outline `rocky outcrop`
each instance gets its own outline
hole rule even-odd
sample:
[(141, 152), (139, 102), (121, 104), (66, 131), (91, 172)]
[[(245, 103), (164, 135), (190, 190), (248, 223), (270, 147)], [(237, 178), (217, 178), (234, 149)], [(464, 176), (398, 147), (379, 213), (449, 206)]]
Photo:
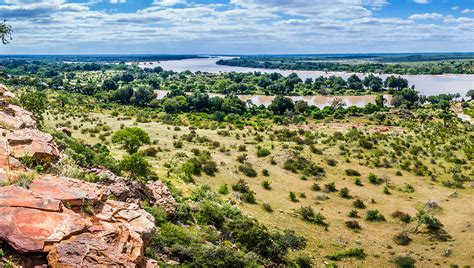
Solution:
[(80, 206), (87, 202), (91, 202), (104, 201), (103, 188), (98, 185), (74, 179), (50, 175), (46, 175), (39, 179), (33, 180), (31, 184), (30, 189), (35, 193), (42, 196), (58, 200), (69, 206)]
[[(59, 159), (60, 155), (51, 135), (39, 131), (31, 114), (20, 107), (8, 104), (5, 100), (6, 92), (0, 91), (0, 243), (6, 243), (24, 257), (23, 267), (35, 266), (64, 267), (157, 267), (156, 262), (144, 259), (144, 249), (155, 230), (154, 217), (139, 206), (140, 200), (145, 198), (154, 204), (161, 206), (173, 216), (175, 212), (175, 201), (165, 186), (158, 182), (147, 184), (129, 181), (103, 169), (95, 169), (94, 173), (104, 177), (101, 184), (91, 183), (71, 178), (52, 175), (40, 175), (26, 178), (21, 174), (29, 169), (23, 166), (18, 159), (24, 156), (28, 156), (42, 164), (53, 165)], [(12, 185), (19, 178), (23, 179), (22, 186)], [(113, 194), (119, 201), (106, 199)]]
[(100, 168), (93, 168), (88, 170), (101, 178), (99, 184), (103, 185), (104, 189), (106, 195), (112, 195), (116, 198), (121, 201), (138, 204), (140, 200), (148, 200), (152, 205), (156, 205), (163, 209), (170, 217), (174, 217), (176, 213), (176, 202), (167, 187), (160, 181), (152, 181), (145, 184), (139, 182), (127, 180), (127, 179), (117, 176), (108, 170)]
[(28, 156), (41, 163), (48, 164), (52, 163), (59, 159), (59, 151), (54, 144), (53, 137), (49, 134), (40, 131), (36, 129), (29, 129), (25, 128), (23, 129), (16, 129), (10, 132), (6, 136), (6, 138), (10, 147), (10, 152), (13, 157), (17, 158), (21, 158), (25, 156)]

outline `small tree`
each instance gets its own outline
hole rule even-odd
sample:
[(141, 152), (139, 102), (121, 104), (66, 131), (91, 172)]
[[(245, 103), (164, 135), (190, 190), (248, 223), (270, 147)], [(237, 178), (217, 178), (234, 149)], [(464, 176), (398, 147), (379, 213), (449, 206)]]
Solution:
[(472, 100), (470, 101), (474, 100), (474, 89), (470, 89), (466, 94), (466, 97), (468, 97)]
[(135, 179), (141, 178), (146, 180), (149, 175), (150, 175), (151, 171), (151, 165), (144, 157), (137, 153), (136, 153), (129, 155), (125, 156), (123, 160), (120, 162), (120, 166), (122, 170), (128, 173), (130, 178)]
[(116, 131), (112, 137), (112, 142), (122, 144), (124, 149), (130, 154), (136, 153), (140, 147), (145, 144), (151, 144), (150, 138), (147, 132), (146, 132), (140, 128), (134, 127), (126, 128)]
[(44, 123), (43, 122), (43, 114), (46, 109), (47, 103), (47, 97), (45, 93), (40, 91), (28, 91), (20, 95), (20, 103), (22, 107), (31, 112), (40, 124)]

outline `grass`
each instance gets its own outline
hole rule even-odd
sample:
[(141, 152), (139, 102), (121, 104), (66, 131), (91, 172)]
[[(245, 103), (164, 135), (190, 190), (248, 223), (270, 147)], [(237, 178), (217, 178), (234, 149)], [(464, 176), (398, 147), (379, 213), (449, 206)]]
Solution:
[[(472, 257), (465, 249), (474, 247), (474, 242), (463, 232), (465, 219), (471, 218), (474, 212), (471, 203), (474, 193), (472, 188), (459, 189), (457, 198), (447, 199), (455, 190), (442, 186), (441, 181), (451, 179), (448, 170), (456, 165), (437, 158), (437, 164), (432, 164), (419, 155), (420, 161), (429, 168), (437, 171), (437, 182), (431, 180), (430, 176), (418, 176), (412, 171), (403, 171), (403, 176), (394, 175), (401, 170), (397, 166), (382, 168), (369, 161), (370, 157), (374, 152), (357, 149), (358, 145), (346, 145), (351, 151), (350, 155), (341, 155), (338, 146), (344, 141), (330, 141), (329, 138), (335, 130), (346, 134), (354, 126), (361, 130), (373, 133), (377, 127), (362, 118), (356, 118), (349, 121), (311, 122), (303, 127), (319, 133), (315, 147), (318, 154), (314, 153), (307, 147), (300, 154), (325, 170), (325, 176), (318, 178), (308, 175), (306, 180), (301, 180), (302, 173), (295, 173), (283, 168), (285, 161), (291, 157), (295, 142), (271, 141), (268, 134), (263, 131), (257, 132), (263, 137), (263, 141), (257, 144), (263, 148), (271, 148), (273, 143), (275, 147), (270, 157), (258, 157), (255, 142), (255, 131), (252, 127), (228, 130), (229, 136), (218, 135), (219, 126), (211, 123), (195, 130), (198, 135), (217, 142), (231, 151), (223, 152), (205, 145), (184, 141), (181, 148), (174, 148), (175, 137), (190, 132), (190, 126), (180, 125), (180, 131), (175, 131), (173, 126), (158, 122), (136, 123), (133, 114), (128, 118), (121, 112), (122, 121), (112, 116), (110, 111), (86, 113), (90, 121), (80, 122), (81, 118), (68, 116), (72, 126), (78, 126), (77, 130), (71, 128), (74, 137), (84, 140), (91, 145), (99, 142), (108, 143), (110, 136), (105, 137), (105, 142), (79, 130), (86, 128), (94, 128), (98, 121), (110, 126), (111, 132), (118, 130), (121, 125), (130, 126), (134, 125), (142, 128), (150, 134), (152, 140), (159, 141), (153, 146), (161, 148), (155, 155), (147, 158), (160, 178), (167, 178), (168, 170), (165, 166), (170, 163), (174, 166), (181, 161), (177, 154), (182, 153), (192, 156), (191, 148), (210, 150), (213, 159), (218, 165), (219, 172), (213, 177), (204, 174), (194, 178), (197, 185), (207, 184), (217, 192), (224, 184), (228, 184), (228, 192), (232, 192), (231, 186), (239, 179), (245, 179), (254, 194), (256, 205), (245, 203), (238, 205), (245, 213), (258, 219), (271, 228), (291, 228), (308, 239), (308, 246), (302, 253), (316, 260), (322, 259), (328, 256), (339, 259), (356, 256), (341, 250), (337, 237), (342, 237), (351, 247), (364, 248), (365, 262), (375, 266), (392, 266), (393, 255), (405, 255), (404, 247), (395, 247), (390, 250), (383, 249), (380, 245), (392, 244), (393, 235), (399, 232), (403, 223), (398, 218), (386, 217), (386, 222), (368, 223), (363, 222), (363, 228), (356, 233), (345, 226), (348, 211), (355, 199), (360, 199), (367, 206), (367, 210), (377, 210), (383, 215), (390, 215), (395, 211), (399, 210), (410, 215), (417, 215), (416, 207), (430, 200), (442, 200), (443, 212), (436, 216), (443, 224), (445, 229), (453, 238), (451, 259), (456, 259), (458, 263), (469, 263)], [(427, 250), (433, 253), (431, 258), (417, 259), (417, 265), (431, 267), (437, 262), (443, 262), (444, 257), (436, 253), (447, 244), (435, 245), (423, 234), (411, 235), (410, 251), (422, 256), (426, 254)], [(313, 206), (315, 213), (322, 211), (329, 228), (325, 230), (294, 216), (294, 212), (301, 207)], [(333, 182), (339, 189), (348, 188), (354, 200), (340, 198), (337, 192), (325, 193), (330, 199), (316, 202), (315, 197), (321, 194), (320, 189)], [(252, 168), (257, 171), (255, 177), (248, 177), (238, 171), (241, 164), (235, 160), (244, 150), (247, 155), (246, 163), (252, 163)], [(381, 178), (390, 178), (390, 184), (404, 189), (405, 184), (411, 185), (416, 192), (392, 191), (390, 195), (384, 194)], [(171, 181), (186, 194), (194, 187), (175, 177), (169, 177)], [(402, 133), (403, 138), (416, 137), (417, 133), (411, 130), (405, 130), (400, 127), (391, 127), (390, 133)], [(364, 187), (354, 185), (354, 177), (349, 177), (344, 170), (356, 170), (362, 179)], [(46, 117), (47, 126), (54, 127), (65, 119), (58, 112), (55, 120), (51, 115)], [(305, 192), (308, 198), (298, 198), (299, 202), (290, 202), (289, 192), (299, 193)], [(125, 154), (119, 147), (110, 146), (112, 154), (119, 159)], [(178, 116), (175, 120), (189, 124), (193, 123), (183, 116)], [(388, 150), (390, 141), (381, 140), (381, 148)], [(274, 212), (268, 214), (262, 204), (268, 204)], [(372, 184), (368, 181), (369, 174), (373, 174), (377, 177)], [(271, 191), (265, 189), (264, 181), (271, 182)], [(334, 159), (337, 163), (336, 167), (327, 163), (327, 159)], [(284, 128), (297, 130), (297, 126), (291, 125)], [(363, 264), (356, 258), (352, 264)], [(263, 174), (263, 170), (268, 170), (268, 177)], [(412, 142), (421, 143), (417, 139), (412, 138)], [(235, 198), (230, 194), (223, 198)], [(364, 212), (359, 210), (361, 217), (365, 216)], [(370, 203), (371, 198), (377, 203)], [(362, 240), (358, 237), (369, 237)], [(287, 149), (282, 148), (285, 143)], [(348, 156), (350, 162), (345, 161)]]

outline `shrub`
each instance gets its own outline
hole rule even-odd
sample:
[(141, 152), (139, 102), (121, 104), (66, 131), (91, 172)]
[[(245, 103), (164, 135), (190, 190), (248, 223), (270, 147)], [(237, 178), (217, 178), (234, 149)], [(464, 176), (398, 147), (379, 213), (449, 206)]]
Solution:
[(273, 213), (273, 209), (269, 203), (264, 202), (262, 205), (263, 209), (266, 211), (271, 213), (272, 211)]
[(325, 192), (336, 192), (337, 190), (334, 182), (329, 183), (324, 185)]
[(415, 229), (416, 232), (421, 225), (426, 225), (427, 228), (432, 231), (437, 231), (441, 229), (443, 225), (438, 219), (433, 216), (422, 210), (417, 213), (416, 217), (417, 221), (417, 225)]
[(292, 157), (294, 158), (287, 159), (284, 164), (284, 169), (289, 170), (295, 173), (301, 172), (305, 175), (310, 176), (323, 176), (325, 173), (324, 169), (320, 167), (314, 163), (302, 157)]
[(312, 207), (311, 206), (307, 206), (305, 207), (301, 207), (296, 211), (302, 218), (302, 219), (311, 223), (319, 224), (320, 225), (327, 226), (327, 223), (324, 221), (326, 220), (324, 216), (320, 213), (315, 213)]
[(379, 221), (385, 221), (385, 217), (377, 210), (371, 210), (367, 211), (367, 216), (366, 214), (365, 220), (374, 222)]
[(378, 185), (382, 183), (383, 183), (383, 179), (371, 173), (370, 173), (368, 177), (369, 182), (373, 184)]
[(247, 150), (245, 145), (244, 145), (239, 145), (238, 150), (240, 152), (248, 151)]
[(346, 258), (353, 258), (361, 260), (361, 259), (365, 259), (366, 255), (364, 251), (364, 249), (358, 248), (355, 248), (351, 249), (339, 252), (336, 253), (328, 256), (326, 256), (329, 260), (338, 261), (339, 261)]
[(201, 206), (196, 216), (196, 220), (197, 219), (199, 223), (207, 225), (212, 225), (216, 227), (217, 228), (221, 228), (225, 220), (224, 213), (221, 207), (218, 207), (216, 204), (209, 201), (205, 201)]
[(327, 159), (326, 162), (329, 166), (336, 166), (337, 165), (337, 161), (334, 159)]
[(258, 149), (257, 153), (257, 157), (265, 157), (270, 155), (271, 153), (268, 149), (264, 148), (259, 148), (261, 149)]
[(298, 200), (295, 192), (290, 191), (289, 193), (289, 197), (292, 202), (298, 202)]
[(249, 192), (242, 193), (242, 200), (247, 203), (254, 204), (256, 203), (255, 192), (251, 191), (247, 191)]
[(354, 210), (351, 210), (348, 214), (349, 217), (354, 218), (359, 217), (358, 212), (359, 211), (352, 209)]
[(355, 178), (354, 181), (355, 185), (359, 186), (363, 186), (363, 184), (360, 178)]
[(245, 175), (249, 177), (255, 177), (257, 176), (257, 172), (256, 171), (251, 165), (252, 164), (245, 163), (247, 164), (240, 165), (238, 169), (239, 169), (240, 173), (241, 172)]
[(311, 187), (311, 190), (314, 191), (321, 191), (321, 186), (320, 188), (319, 184), (315, 183), (313, 183)]
[(239, 179), (236, 183), (232, 185), (232, 189), (237, 192), (243, 193), (251, 191), (250, 190), (250, 188), (248, 184), (245, 180), (241, 179)]
[(347, 176), (360, 176), (361, 174), (357, 171), (353, 169), (346, 169), (345, 172)]
[(207, 160), (202, 166), (202, 171), (203, 169), (204, 173), (210, 176), (214, 176), (217, 171), (218, 171), (216, 162), (215, 162), (211, 160)]
[(131, 127), (129, 128), (124, 128), (114, 133), (112, 137), (112, 142), (122, 144), (124, 149), (130, 154), (136, 153), (138, 151), (139, 147), (145, 144), (150, 144), (151, 142), (148, 133), (141, 129), (136, 127)]
[(366, 206), (361, 199), (358, 199), (354, 201), (353, 204), (354, 207), (360, 209), (365, 209), (366, 207)]
[(309, 268), (313, 267), (313, 261), (311, 257), (305, 255), (301, 255), (296, 257), (295, 262), (298, 268)]
[(390, 195), (392, 193), (388, 190), (390, 189), (386, 186), (384, 186), (383, 193), (387, 195)]
[(409, 223), (411, 220), (411, 216), (408, 214), (404, 212), (397, 210), (391, 214), (392, 217), (400, 220), (405, 223)]
[(350, 199), (351, 197), (349, 192), (350, 192), (348, 188), (347, 187), (343, 187), (340, 191), (339, 193), (340, 197), (347, 199)]
[(393, 259), (393, 263), (399, 268), (415, 268), (415, 261), (412, 257), (408, 256), (398, 256)]
[(267, 169), (263, 169), (262, 171), (262, 175), (266, 177), (270, 176), (269, 171)]
[(393, 240), (397, 245), (401, 245), (405, 246), (410, 244), (411, 240), (411, 239), (406, 232), (402, 232), (395, 235), (394, 234)]
[(227, 184), (222, 184), (224, 185), (221, 185), (218, 191), (219, 193), (223, 195), (227, 195), (229, 193), (228, 186)]
[(271, 182), (267, 180), (264, 180), (262, 183), (262, 187), (267, 190), (271, 190), (272, 189), (271, 184)]
[(248, 158), (246, 157), (249, 155), (245, 154), (241, 154), (243, 155), (239, 155), (237, 158), (237, 160), (239, 163), (243, 163), (242, 164), (246, 162)]
[(182, 148), (183, 146), (183, 142), (179, 140), (180, 141), (175, 141), (173, 142), (173, 146), (178, 149)]
[(350, 229), (361, 229), (361, 227), (359, 223), (357, 221), (353, 220), (349, 220), (345, 222), (346, 227)]
[(157, 148), (153, 147), (149, 147), (140, 152), (145, 156), (152, 157), (155, 157), (159, 151)]

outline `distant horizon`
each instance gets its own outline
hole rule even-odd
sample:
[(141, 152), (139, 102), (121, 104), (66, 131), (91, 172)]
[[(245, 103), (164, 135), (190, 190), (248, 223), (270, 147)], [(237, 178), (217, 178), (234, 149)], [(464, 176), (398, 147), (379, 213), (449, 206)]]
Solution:
[(227, 54), (197, 53), (142, 53), (144, 54), (136, 53), (72, 53), (50, 54), (4, 54), (0, 53), (0, 57), (9, 56), (158, 56), (162, 55), (167, 56), (276, 56), (280, 55), (289, 56), (312, 56), (323, 55), (321, 56), (330, 55), (409, 55), (432, 54), (474, 54), (474, 51), (461, 51), (451, 52), (436, 51), (432, 52), (354, 52), (324, 53), (257, 53), (253, 54), (249, 53), (231, 53)]

